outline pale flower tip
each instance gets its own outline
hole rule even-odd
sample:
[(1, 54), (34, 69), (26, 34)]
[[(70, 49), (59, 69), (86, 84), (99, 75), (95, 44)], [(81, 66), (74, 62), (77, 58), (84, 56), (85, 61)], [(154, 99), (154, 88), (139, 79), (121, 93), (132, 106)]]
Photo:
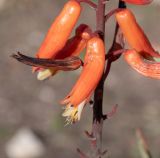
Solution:
[(62, 116), (65, 117), (66, 117), (66, 125), (76, 123), (74, 122), (78, 121), (78, 114), (77, 116), (78, 112), (78, 107), (70, 106), (72, 105), (67, 105), (64, 112), (63, 112)]
[(80, 120), (82, 111), (86, 103), (86, 100), (85, 100), (82, 102), (77, 106), (71, 106), (69, 103), (66, 107), (65, 110), (62, 115), (64, 117), (66, 117), (66, 125), (74, 123)]
[(63, 117), (67, 117), (71, 115), (74, 107), (68, 107), (70, 108), (66, 108), (65, 110), (62, 114)]
[(56, 70), (50, 69), (46, 69), (39, 71), (37, 75), (37, 79), (41, 81), (42, 81), (49, 78), (49, 77), (53, 76), (56, 72)]

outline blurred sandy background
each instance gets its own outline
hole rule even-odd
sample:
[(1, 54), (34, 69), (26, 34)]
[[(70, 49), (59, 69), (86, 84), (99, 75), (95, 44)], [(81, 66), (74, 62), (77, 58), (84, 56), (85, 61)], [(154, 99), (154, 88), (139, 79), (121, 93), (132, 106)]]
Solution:
[[(36, 132), (42, 139), (45, 149), (45, 154), (40, 157), (47, 158), (61, 158), (65, 157), (72, 158), (78, 157), (75, 149), (78, 147), (89, 153), (89, 143), (83, 131), (91, 129), (92, 115), (90, 106), (85, 108), (80, 122), (74, 125), (64, 127), (64, 119), (61, 117), (62, 109), (58, 102), (68, 93), (78, 77), (79, 71), (67, 73), (60, 73), (53, 78), (44, 82), (37, 81), (35, 75), (32, 75), (30, 67), (23, 65), (10, 58), (10, 54), (20, 51), (25, 54), (33, 56), (39, 47), (49, 27), (53, 20), (59, 12), (66, 0), (0, 0), (0, 53), (1, 51), (0, 66), (1, 71), (0, 80), (0, 158), (7, 158), (6, 150), (6, 146), (10, 140), (21, 128), (26, 127)], [(104, 125), (103, 142), (103, 147), (108, 149), (111, 158), (140, 158), (135, 145), (135, 129), (138, 127), (142, 128), (148, 139), (149, 145), (153, 154), (154, 158), (160, 158), (160, 98), (160, 81), (146, 78), (140, 75), (129, 67), (122, 59), (113, 64), (109, 77), (105, 84), (104, 107), (104, 112), (109, 112), (114, 104), (118, 103), (119, 107), (117, 113), (111, 120), (107, 120)], [(136, 14), (139, 22), (147, 34), (157, 50), (160, 49), (160, 6), (156, 0), (150, 6), (129, 6)], [(94, 12), (87, 6), (84, 5), (84, 11), (81, 16), (80, 20), (77, 25), (83, 22), (88, 24), (94, 28)], [(111, 42), (114, 29), (114, 17), (106, 26), (106, 45), (108, 49)], [(112, 8), (117, 4), (117, 0), (113, 0), (107, 4), (107, 9)]]

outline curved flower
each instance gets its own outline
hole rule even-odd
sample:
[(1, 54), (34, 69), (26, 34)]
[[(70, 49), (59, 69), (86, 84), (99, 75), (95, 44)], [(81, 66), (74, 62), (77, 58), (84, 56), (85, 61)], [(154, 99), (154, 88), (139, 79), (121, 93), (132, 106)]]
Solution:
[(122, 0), (122, 1), (133, 4), (140, 5), (150, 4), (153, 0)]
[(124, 53), (124, 57), (127, 63), (134, 69), (141, 74), (147, 77), (153, 78), (156, 79), (160, 79), (160, 62), (155, 62), (147, 60), (137, 52), (134, 50), (129, 50)]
[[(81, 8), (80, 3), (75, 0), (69, 0), (64, 6), (62, 10), (58, 16), (56, 18), (48, 31), (48, 32), (37, 53), (36, 52), (36, 57), (39, 58), (50, 59), (55, 57), (58, 53), (65, 45), (76, 23), (79, 17), (81, 12)], [(35, 67), (34, 67), (32, 71), (34, 72), (35, 71), (39, 69)], [(51, 72), (47, 70), (47, 71), (42, 74), (46, 74), (50, 73)], [(42, 76), (44, 76), (43, 75), (39, 75)], [(47, 75), (44, 75), (45, 76)]]
[(131, 47), (144, 56), (148, 58), (156, 57), (160, 57), (160, 56), (153, 48), (147, 37), (141, 28), (136, 21), (136, 20), (132, 12), (128, 9), (122, 9), (122, 10), (117, 12), (116, 15), (116, 19), (124, 35), (124, 36)]
[[(75, 36), (74, 36), (68, 40), (66, 44), (63, 48), (63, 49), (59, 51), (57, 55), (53, 58), (51, 59), (63, 59), (72, 56), (78, 56), (86, 46), (87, 41), (90, 39), (91, 30), (88, 25), (82, 24), (78, 26), (75, 32)], [(36, 68), (34, 66), (33, 71), (38, 71), (38, 75), (37, 76), (38, 80), (43, 80), (49, 78), (51, 76), (55, 75), (57, 73), (58, 69), (54, 68), (46, 69)]]
[(61, 104), (67, 104), (65, 108), (65, 110), (63, 114), (64, 117), (67, 117), (67, 124), (76, 122), (76, 121), (80, 120), (81, 113), (83, 108), (88, 101), (92, 93), (95, 89), (98, 83), (102, 76), (104, 68), (105, 62), (105, 47), (103, 42), (99, 37), (95, 36), (90, 39), (87, 44), (87, 48), (85, 57), (84, 62), (84, 66), (79, 78), (75, 85), (71, 91), (65, 99), (61, 101)]
[(60, 50), (64, 47), (79, 17), (81, 12), (81, 7), (79, 3), (75, 0), (69, 0), (64, 6), (64, 7), (60, 13), (56, 18), (51, 26), (49, 30), (36, 55), (37, 58), (51, 58), (55, 57)]

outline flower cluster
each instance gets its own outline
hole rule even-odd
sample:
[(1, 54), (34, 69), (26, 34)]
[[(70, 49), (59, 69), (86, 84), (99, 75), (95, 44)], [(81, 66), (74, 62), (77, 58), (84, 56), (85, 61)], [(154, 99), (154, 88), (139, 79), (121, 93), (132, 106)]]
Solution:
[[(86, 47), (86, 52), (82, 71), (78, 80), (75, 85), (71, 91), (61, 102), (61, 104), (66, 104), (65, 110), (63, 116), (67, 118), (67, 124), (75, 122), (80, 119), (82, 110), (87, 103), (90, 99), (91, 95), (102, 76), (104, 68), (105, 62), (105, 52), (104, 43), (96, 33), (92, 33), (92, 31), (88, 25), (84, 24), (79, 25), (76, 29), (74, 36), (68, 39), (78, 19), (81, 12), (81, 7), (79, 2), (75, 0), (69, 0), (65, 5), (61, 12), (55, 20), (49, 30), (39, 50), (36, 55), (37, 58), (54, 59), (64, 59), (71, 56), (78, 56)], [(51, 76), (55, 75), (58, 71), (57, 67), (46, 69), (38, 67), (33, 67), (32, 71), (38, 73), (37, 77), (39, 80), (43, 80)]]
[[(74, 36), (70, 38), (71, 33), (77, 22), (81, 13), (82, 9), (80, 3), (86, 0), (69, 0), (64, 6), (64, 7), (51, 26), (34, 59), (34, 64), (30, 62), (32, 59), (21, 54), (13, 55), (13, 57), (20, 61), (33, 66), (32, 71), (37, 73), (37, 79), (42, 80), (46, 79), (56, 74), (60, 70), (70, 70), (78, 68), (77, 57), (86, 47), (86, 51), (84, 61), (81, 63), (83, 66), (80, 76), (76, 83), (70, 92), (60, 103), (65, 105), (63, 116), (67, 118), (67, 123), (73, 123), (80, 120), (81, 114), (84, 107), (90, 100), (91, 96), (98, 84), (102, 76), (105, 69), (105, 58), (109, 60), (109, 58), (106, 58), (104, 41), (100, 37), (97, 29), (94, 33), (89, 26), (85, 24), (82, 24), (77, 27)], [(155, 62), (155, 58), (159, 58), (160, 54), (155, 51), (147, 37), (142, 29), (139, 24), (138, 24), (134, 15), (129, 9), (124, 8), (116, 10), (115, 15), (116, 20), (122, 32), (124, 37), (128, 43), (131, 48), (126, 50), (119, 52), (124, 53), (124, 59), (131, 67), (144, 76), (151, 77), (156, 79), (160, 79), (160, 63)], [(121, 0), (128, 3), (142, 5), (149, 4), (153, 0)], [(86, 1), (95, 9), (96, 5), (90, 1)], [(110, 56), (116, 59), (113, 51)], [(117, 43), (118, 49), (122, 49), (121, 45)], [(53, 61), (49, 61), (50, 58)], [(49, 62), (46, 65), (45, 62)]]

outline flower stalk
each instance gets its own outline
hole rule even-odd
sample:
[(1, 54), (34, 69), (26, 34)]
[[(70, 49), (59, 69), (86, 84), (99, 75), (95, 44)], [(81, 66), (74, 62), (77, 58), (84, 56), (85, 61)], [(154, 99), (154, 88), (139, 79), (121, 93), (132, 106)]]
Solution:
[[(96, 145), (92, 145), (93, 152), (95, 157), (97, 156), (100, 158), (101, 158), (103, 152), (102, 151), (102, 140), (103, 122), (106, 118), (107, 120), (107, 115), (104, 115), (103, 112), (103, 98), (104, 86), (104, 82), (108, 75), (110, 70), (111, 64), (110, 60), (108, 66), (106, 69), (107, 72), (105, 72), (104, 73), (95, 91), (94, 96), (93, 115), (92, 134), (92, 138), (93, 136), (96, 140)], [(97, 30), (100, 34), (102, 40), (105, 41), (105, 24), (107, 18), (108, 20), (108, 16), (106, 15), (105, 14), (105, 9), (106, 3), (104, 3), (104, 0), (98, 0), (98, 2), (96, 14), (96, 28)], [(118, 33), (118, 25), (116, 25), (115, 33), (114, 35), (113, 44), (110, 50), (112, 49), (116, 42), (116, 38)], [(117, 10), (120, 8), (122, 8), (126, 7), (125, 4), (125, 2), (120, 1), (119, 4), (119, 6)], [(116, 11), (115, 9), (112, 13), (111, 11), (111, 15), (109, 14), (108, 13), (109, 17), (115, 13)], [(107, 73), (107, 76), (106, 74)]]
[[(92, 134), (96, 141), (96, 145), (92, 145), (92, 148), (95, 154), (95, 156), (97, 156), (101, 157), (102, 149), (102, 139), (103, 121), (103, 111), (102, 107), (103, 103), (103, 95), (104, 85), (103, 76), (99, 83), (95, 91), (94, 96), (93, 114)], [(100, 36), (103, 41), (104, 41), (105, 36), (105, 3), (103, 3), (103, 0), (98, 0), (98, 4), (96, 14), (96, 29), (100, 32)]]

